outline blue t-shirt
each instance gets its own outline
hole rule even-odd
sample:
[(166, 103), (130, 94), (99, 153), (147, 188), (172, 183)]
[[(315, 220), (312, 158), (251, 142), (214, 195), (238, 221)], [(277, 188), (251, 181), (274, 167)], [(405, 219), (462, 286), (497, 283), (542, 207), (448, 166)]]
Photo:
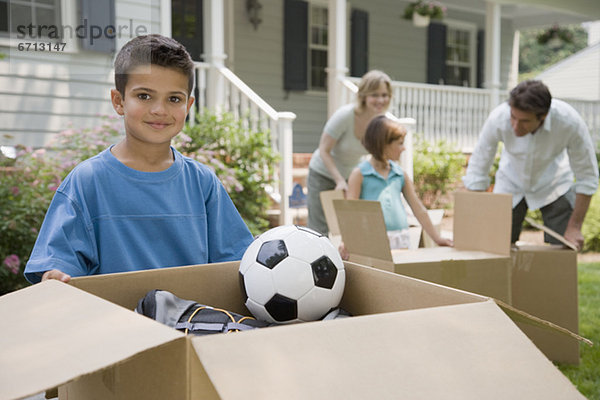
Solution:
[(386, 180), (375, 170), (368, 160), (359, 163), (358, 167), (363, 177), (360, 199), (379, 201), (382, 208), (387, 231), (407, 229), (408, 225), (406, 212), (402, 202), (402, 192), (405, 180), (403, 172), (400, 166), (393, 161), (389, 161), (391, 168)]
[(118, 160), (107, 148), (96, 156), (79, 164), (60, 185), (49, 207), (31, 256), (25, 268), (25, 276), (32, 283), (39, 282), (42, 273), (50, 269), (58, 269), (72, 276), (91, 275), (186, 265), (239, 260), (253, 238), (220, 181), (210, 169), (172, 149), (175, 161), (168, 169), (158, 172), (144, 172), (131, 169)]

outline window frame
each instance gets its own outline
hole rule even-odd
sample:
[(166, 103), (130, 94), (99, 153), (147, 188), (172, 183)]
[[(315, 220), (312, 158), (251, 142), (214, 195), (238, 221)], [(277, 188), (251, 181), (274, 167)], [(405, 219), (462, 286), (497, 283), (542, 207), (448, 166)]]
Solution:
[[(21, 39), (17, 37), (16, 33), (8, 32), (0, 32), (0, 46), (9, 47), (11, 52), (18, 47), (19, 43), (25, 42), (36, 43), (46, 43), (50, 42), (55, 43), (66, 43), (65, 47), (59, 53), (74, 53), (79, 51), (79, 46), (78, 41), (74, 38), (69, 38), (69, 40), (60, 39), (38, 38), (25, 38)], [(56, 23), (57, 26), (69, 26), (74, 27), (77, 23), (77, 5), (75, 0), (55, 0), (56, 5), (59, 9), (58, 17)], [(10, 3), (16, 0), (8, 0), (7, 2), (10, 8)]]
[(448, 82), (444, 82), (444, 85), (458, 86), (463, 87), (477, 87), (477, 24), (461, 21), (454, 20), (448, 19), (450, 20), (444, 20), (446, 27), (446, 54), (448, 54), (450, 50), (449, 44), (449, 40), (451, 36), (450, 31), (464, 31), (468, 33), (469, 37), (469, 44), (468, 48), (469, 52), (469, 63), (459, 62), (453, 63), (446, 58), (444, 64), (446, 68), (454, 66), (465, 67), (469, 67), (469, 86), (449, 84)]
[[(319, 93), (327, 92), (327, 62), (324, 69), (325, 78), (323, 87), (313, 86), (312, 79), (313, 62), (312, 51), (315, 50), (324, 51), (326, 55), (326, 61), (328, 58), (328, 45), (330, 38), (328, 18), (329, 10), (328, 2), (325, 0), (311, 0), (307, 2), (308, 4), (307, 29), (307, 76), (307, 88), (306, 92)], [(313, 15), (313, 8), (316, 7), (325, 9), (327, 13), (326, 24), (325, 26), (327, 34), (327, 44), (324, 45), (320, 44), (314, 44), (312, 41)], [(317, 26), (322, 27), (322, 24)]]

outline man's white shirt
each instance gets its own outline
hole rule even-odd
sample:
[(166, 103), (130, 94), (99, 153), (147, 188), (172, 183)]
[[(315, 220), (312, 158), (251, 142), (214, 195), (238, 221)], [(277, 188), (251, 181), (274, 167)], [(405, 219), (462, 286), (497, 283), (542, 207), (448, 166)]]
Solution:
[(499, 142), (503, 142), (504, 146), (495, 179), (494, 193), (511, 193), (514, 208), (524, 197), (530, 209), (538, 209), (552, 202), (564, 194), (574, 185), (575, 192), (593, 196), (597, 189), (599, 177), (594, 145), (585, 122), (571, 106), (561, 100), (553, 99), (550, 110), (544, 122), (535, 133), (519, 137), (515, 135), (510, 122), (510, 106), (506, 103), (501, 104), (491, 112), (483, 127), (477, 144), (470, 158), (466, 174), (462, 179), (468, 190), (485, 190), (490, 184), (489, 172), (495, 156)]

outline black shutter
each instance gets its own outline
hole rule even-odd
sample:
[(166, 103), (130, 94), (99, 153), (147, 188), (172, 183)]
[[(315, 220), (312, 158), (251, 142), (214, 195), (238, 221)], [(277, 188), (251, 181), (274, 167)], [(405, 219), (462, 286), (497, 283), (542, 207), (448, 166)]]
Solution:
[(284, 9), (284, 90), (308, 90), (308, 85), (308, 4), (306, 1), (294, 0), (285, 0)]
[(357, 9), (353, 9), (351, 13), (351, 50), (350, 71), (350, 75), (354, 77), (360, 77), (368, 71), (368, 13), (365, 11)]
[(445, 81), (446, 73), (446, 66), (445, 62), (446, 56), (446, 26), (443, 24), (435, 23), (431, 23), (428, 28), (428, 41), (427, 70), (427, 83), (435, 84), (439, 84), (441, 80)]
[(476, 54), (477, 59), (476, 82), (478, 88), (482, 88), (484, 83), (485, 53), (484, 48), (485, 50), (485, 34), (484, 30), (478, 30), (477, 35), (477, 56)]
[(115, 0), (105, 0), (101, 1), (93, 0), (79, 0), (79, 12), (80, 17), (76, 26), (76, 34), (83, 50), (105, 53), (114, 53), (116, 48), (116, 40), (117, 30), (115, 16)]

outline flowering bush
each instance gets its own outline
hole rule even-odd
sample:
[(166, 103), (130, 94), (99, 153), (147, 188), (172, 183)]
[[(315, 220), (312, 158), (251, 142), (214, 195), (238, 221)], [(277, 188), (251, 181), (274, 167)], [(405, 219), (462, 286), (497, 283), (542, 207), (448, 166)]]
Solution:
[(195, 158), (216, 170), (217, 174), (227, 189), (232, 200), (251, 232), (255, 235), (263, 232), (268, 226), (269, 221), (266, 212), (270, 205), (270, 198), (266, 189), (274, 184), (274, 172), (273, 167), (279, 159), (271, 146), (268, 132), (260, 131), (249, 132), (240, 120), (235, 120), (232, 114), (226, 113), (218, 116), (205, 111), (197, 116), (196, 123), (192, 126), (188, 124), (176, 140), (181, 152)]
[(538, 34), (537, 39), (538, 44), (546, 44), (552, 40), (557, 40), (564, 43), (572, 43), (574, 38), (573, 33), (569, 29), (560, 27), (559, 25), (555, 24), (550, 28), (545, 30)]
[(406, 19), (412, 19), (414, 13), (424, 16), (428, 16), (432, 19), (444, 19), (447, 9), (447, 8), (439, 3), (434, 1), (424, 1), (420, 0), (418, 1), (409, 3), (409, 5), (404, 9), (404, 13), (403, 17)]

